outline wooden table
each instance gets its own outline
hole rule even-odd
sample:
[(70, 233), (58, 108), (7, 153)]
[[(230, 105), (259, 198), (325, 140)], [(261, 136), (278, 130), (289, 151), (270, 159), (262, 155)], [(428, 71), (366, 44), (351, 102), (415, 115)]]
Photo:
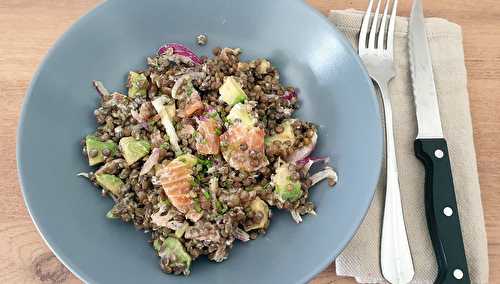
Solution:
[[(81, 283), (53, 255), (41, 239), (29, 217), (22, 198), (17, 177), (15, 149), (16, 141), (16, 131), (21, 105), (27, 87), (38, 64), (57, 38), (82, 15), (97, 5), (101, 0), (0, 0), (0, 100), (3, 106), (0, 111), (0, 194), (0, 283)], [(500, 195), (494, 191), (499, 189), (500, 179), (500, 97), (499, 93), (500, 87), (500, 6), (497, 1), (491, 0), (472, 1), (468, 0), (448, 0), (432, 1), (425, 2), (425, 16), (444, 17), (463, 26), (466, 64), (468, 71), (470, 98), (479, 171), (489, 244), (490, 268), (490, 279), (497, 282), (500, 277)], [(325, 14), (331, 9), (355, 8), (364, 10), (368, 2), (359, 0), (307, 0), (310, 4)], [(353, 283), (352, 279), (337, 277), (334, 272), (335, 267), (331, 266), (313, 280), (313, 284), (340, 283)], [(399, 15), (409, 15), (410, 0), (401, 0)]]

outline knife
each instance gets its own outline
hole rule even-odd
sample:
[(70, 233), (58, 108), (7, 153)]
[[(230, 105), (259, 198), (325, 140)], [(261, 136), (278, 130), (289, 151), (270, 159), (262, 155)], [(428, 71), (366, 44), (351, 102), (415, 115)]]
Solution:
[(447, 144), (443, 134), (440, 117), (436, 90), (433, 75), (430, 53), (426, 35), (422, 5), (421, 0), (414, 0), (409, 23), (409, 53), (418, 128), (418, 133), (414, 144), (416, 157), (423, 163), (425, 170), (425, 203), (427, 222), (438, 265), (438, 275), (435, 283), (470, 283), (456, 200)]

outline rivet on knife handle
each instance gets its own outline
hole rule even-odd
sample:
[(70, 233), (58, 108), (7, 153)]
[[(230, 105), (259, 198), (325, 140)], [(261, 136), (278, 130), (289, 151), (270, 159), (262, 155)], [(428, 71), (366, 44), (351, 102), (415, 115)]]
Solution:
[(425, 169), (425, 200), (427, 220), (429, 231), (438, 262), (438, 276), (435, 283), (470, 283), (469, 275), (462, 237), (458, 212), (447, 145), (445, 139), (441, 138), (433, 139), (417, 139), (415, 142), (415, 152), (417, 157), (423, 162)]

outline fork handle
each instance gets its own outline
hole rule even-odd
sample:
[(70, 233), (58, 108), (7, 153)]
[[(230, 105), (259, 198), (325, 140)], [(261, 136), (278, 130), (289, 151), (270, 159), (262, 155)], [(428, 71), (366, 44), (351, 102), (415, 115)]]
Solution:
[(386, 189), (381, 241), (381, 270), (385, 279), (392, 283), (396, 283), (401, 284), (410, 282), (414, 275), (414, 271), (412, 259), (404, 221), (400, 192), (396, 154), (394, 139), (392, 113), (387, 84), (378, 83), (384, 106), (386, 145)]
[(458, 212), (448, 151), (446, 140), (442, 138), (436, 138), (434, 139), (417, 139), (415, 142), (415, 155), (423, 162), (425, 169), (425, 202), (427, 221), (432, 242), (438, 263), (438, 276), (435, 283), (470, 283)]

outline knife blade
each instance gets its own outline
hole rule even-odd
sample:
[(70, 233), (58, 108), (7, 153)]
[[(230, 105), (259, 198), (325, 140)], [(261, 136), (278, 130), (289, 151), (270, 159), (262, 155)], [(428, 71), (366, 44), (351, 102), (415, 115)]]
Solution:
[(412, 82), (418, 128), (418, 133), (414, 144), (416, 157), (423, 163), (425, 170), (425, 196), (426, 218), (431, 239), (437, 260), (438, 272), (436, 283), (470, 283), (469, 275), (462, 236), (457, 205), (455, 196), (452, 173), (447, 145), (442, 129), (437, 94), (433, 74), (431, 57), (425, 29), (423, 10), (421, 0), (414, 0), (409, 22), (409, 51)]

